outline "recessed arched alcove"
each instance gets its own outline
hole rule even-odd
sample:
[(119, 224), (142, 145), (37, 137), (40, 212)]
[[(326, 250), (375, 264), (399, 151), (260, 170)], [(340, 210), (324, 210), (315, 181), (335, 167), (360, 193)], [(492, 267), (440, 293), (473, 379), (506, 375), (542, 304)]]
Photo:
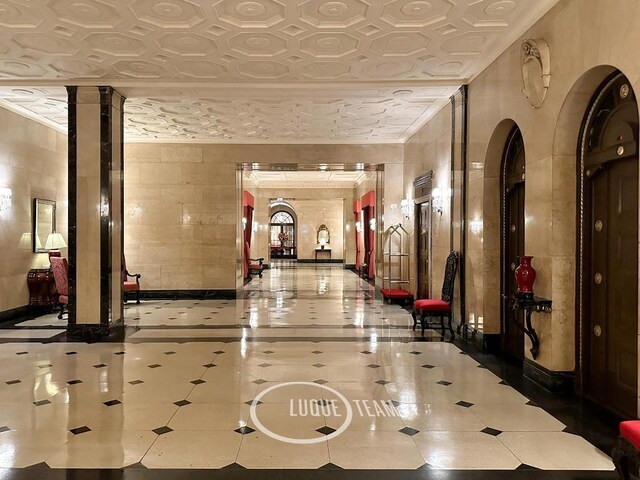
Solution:
[(484, 333), (499, 333), (501, 328), (500, 324), (501, 280), (501, 254), (500, 250), (501, 234), (500, 222), (501, 214), (501, 197), (500, 193), (501, 177), (501, 169), (505, 146), (510, 133), (517, 125), (513, 119), (504, 119), (496, 125), (487, 147), (484, 168), (483, 221), (483, 246), (484, 284), (483, 306), (484, 316)]

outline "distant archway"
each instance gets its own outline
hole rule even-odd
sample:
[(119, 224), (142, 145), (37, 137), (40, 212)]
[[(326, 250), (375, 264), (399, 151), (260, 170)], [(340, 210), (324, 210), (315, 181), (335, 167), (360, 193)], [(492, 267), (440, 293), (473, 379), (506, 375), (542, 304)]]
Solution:
[(290, 204), (283, 202), (273, 202), (270, 208), (269, 241), (270, 247), (270, 259), (297, 259), (297, 216), (294, 209)]

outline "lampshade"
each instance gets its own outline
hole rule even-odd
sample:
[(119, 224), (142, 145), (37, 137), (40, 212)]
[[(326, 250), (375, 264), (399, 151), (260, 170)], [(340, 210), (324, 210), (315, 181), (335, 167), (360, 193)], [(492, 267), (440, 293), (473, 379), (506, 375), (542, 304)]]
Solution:
[(46, 241), (45, 246), (45, 250), (55, 250), (67, 247), (67, 245), (61, 233), (54, 232), (49, 234)]

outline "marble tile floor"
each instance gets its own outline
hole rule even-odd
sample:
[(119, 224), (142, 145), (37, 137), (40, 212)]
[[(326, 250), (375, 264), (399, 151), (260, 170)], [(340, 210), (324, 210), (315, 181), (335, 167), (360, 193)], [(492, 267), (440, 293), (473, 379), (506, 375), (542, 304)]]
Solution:
[[(127, 324), (135, 331), (122, 343), (38, 343), (18, 338), (0, 345), (0, 478), (20, 478), (20, 468), (31, 467), (41, 472), (68, 469), (153, 469), (248, 469), (277, 472), (320, 469), (336, 475), (311, 478), (339, 478), (338, 469), (412, 471), (419, 475), (400, 478), (616, 478), (609, 457), (581, 437), (565, 431), (565, 426), (451, 343), (422, 341), (409, 330), (412, 322), (405, 309), (362, 296), (371, 287), (349, 271), (333, 267), (313, 268), (270, 270), (252, 288), (259, 295), (238, 300), (158, 301), (127, 305)], [(14, 329), (18, 332), (55, 332), (62, 324), (54, 315), (23, 322)], [(293, 298), (274, 296), (268, 289), (295, 288), (306, 295), (323, 279), (333, 294)], [(438, 476), (433, 472), (465, 472), (476, 472), (477, 476)], [(542, 471), (565, 472), (568, 476), (545, 477)]]

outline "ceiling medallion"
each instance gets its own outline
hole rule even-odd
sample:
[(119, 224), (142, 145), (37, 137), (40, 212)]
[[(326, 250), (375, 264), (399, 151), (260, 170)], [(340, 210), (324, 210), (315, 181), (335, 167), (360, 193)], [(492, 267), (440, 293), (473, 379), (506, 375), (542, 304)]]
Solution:
[(550, 71), (550, 54), (548, 45), (545, 40), (537, 39), (539, 40), (528, 39), (523, 42), (522, 49), (521, 65), (523, 81), (523, 92), (531, 105), (535, 108), (540, 108), (544, 102), (551, 78)]

